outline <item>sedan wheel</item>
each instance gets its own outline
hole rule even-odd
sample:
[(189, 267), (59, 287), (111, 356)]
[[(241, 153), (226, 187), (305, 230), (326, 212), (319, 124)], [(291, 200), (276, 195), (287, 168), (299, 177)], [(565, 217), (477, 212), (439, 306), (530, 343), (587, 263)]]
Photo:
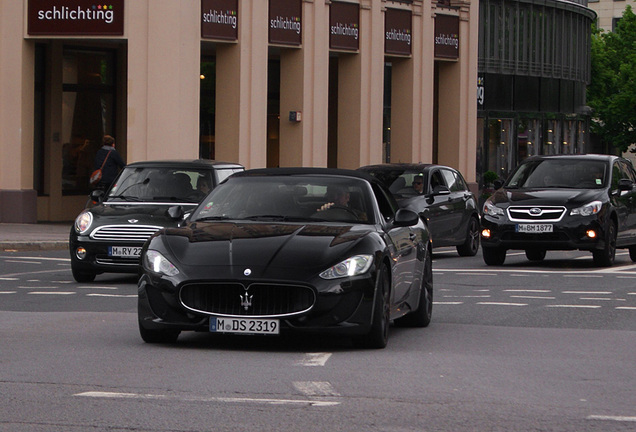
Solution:
[(96, 274), (97, 273), (83, 270), (79, 270), (74, 267), (72, 267), (72, 274), (75, 280), (80, 283), (85, 283), (94, 281)]
[(141, 338), (147, 343), (175, 343), (181, 331), (175, 330), (155, 330), (147, 329), (142, 326), (141, 322), (139, 322), (139, 330)]
[(427, 258), (425, 262), (425, 267), (422, 282), (422, 288), (417, 309), (405, 316), (400, 318), (395, 321), (396, 325), (403, 327), (426, 327), (431, 323), (433, 304), (433, 282), (432, 259), (432, 254), (430, 250), (427, 253)]
[(546, 250), (529, 249), (525, 251), (526, 256), (528, 260), (538, 262), (543, 261), (546, 255)]
[(461, 245), (457, 246), (457, 251), (460, 256), (475, 256), (479, 248), (479, 222), (477, 218), (473, 217), (472, 216), (468, 224), (468, 228), (466, 237), (465, 242)]
[(500, 248), (482, 247), (482, 253), (484, 261), (487, 265), (496, 266), (502, 265), (505, 261), (506, 255), (506, 249)]
[(593, 251), (593, 260), (595, 265), (601, 267), (607, 267), (612, 266), (614, 262), (616, 249), (617, 229), (615, 222), (610, 222), (605, 241), (605, 245), (603, 249)]
[(389, 274), (384, 264), (378, 273), (376, 284), (376, 292), (374, 306), (372, 326), (370, 332), (366, 335), (355, 338), (353, 343), (357, 346), (364, 348), (374, 348), (378, 349), (385, 348), (387, 344), (390, 322), (390, 285)]

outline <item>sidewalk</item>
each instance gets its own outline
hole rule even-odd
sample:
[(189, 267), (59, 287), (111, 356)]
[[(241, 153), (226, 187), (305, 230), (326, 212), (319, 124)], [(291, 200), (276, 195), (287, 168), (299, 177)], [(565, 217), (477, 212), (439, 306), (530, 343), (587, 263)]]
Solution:
[(65, 223), (48, 223), (26, 224), (0, 223), (0, 251), (26, 251), (49, 250), (59, 250), (68, 249), (69, 234), (72, 224), (70, 221)]

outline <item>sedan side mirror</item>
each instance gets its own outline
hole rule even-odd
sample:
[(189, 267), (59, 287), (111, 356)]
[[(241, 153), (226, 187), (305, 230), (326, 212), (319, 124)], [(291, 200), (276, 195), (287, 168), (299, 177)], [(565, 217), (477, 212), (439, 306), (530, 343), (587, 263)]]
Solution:
[(399, 209), (395, 215), (394, 221), (394, 225), (399, 226), (403, 226), (403, 227), (416, 225), (419, 219), (419, 215), (415, 212), (411, 210), (405, 209)]
[(629, 191), (633, 190), (634, 182), (628, 179), (620, 179), (618, 185), (619, 190), (622, 191)]

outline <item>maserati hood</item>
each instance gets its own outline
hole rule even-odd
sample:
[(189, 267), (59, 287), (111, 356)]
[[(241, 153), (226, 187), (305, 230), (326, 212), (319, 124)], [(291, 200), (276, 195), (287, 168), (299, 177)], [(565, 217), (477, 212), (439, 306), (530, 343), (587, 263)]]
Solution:
[(166, 229), (164, 235), (159, 237), (166, 243), (164, 245), (182, 266), (190, 267), (221, 268), (223, 273), (229, 270), (242, 273), (249, 268), (254, 277), (272, 275), (288, 269), (302, 269), (313, 272), (317, 269), (323, 270), (345, 258), (355, 249), (355, 253), (374, 253), (358, 247), (372, 230), (361, 226), (343, 225), (277, 223), (196, 222), (182, 228), (174, 228)]

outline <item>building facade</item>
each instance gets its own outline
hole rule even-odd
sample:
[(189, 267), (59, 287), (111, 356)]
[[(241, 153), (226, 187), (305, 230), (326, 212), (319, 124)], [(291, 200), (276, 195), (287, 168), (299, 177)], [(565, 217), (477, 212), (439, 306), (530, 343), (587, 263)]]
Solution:
[(586, 6), (588, 0), (482, 0), (479, 7), (480, 11), (479, 50), (477, 175), (481, 189), (487, 188), (482, 175), (490, 170), (503, 180), (519, 162), (529, 156), (540, 154), (585, 153), (589, 151), (589, 126), (590, 111), (586, 104), (586, 87), (590, 80), (590, 64), (591, 26), (597, 15)]
[(594, 11), (597, 15), (596, 26), (606, 31), (614, 31), (616, 23), (620, 20), (627, 5), (631, 6), (632, 10), (636, 10), (636, 0), (588, 0), (588, 7)]
[(89, 0), (0, 0), (0, 222), (70, 221), (83, 208), (89, 192), (88, 177), (93, 168), (93, 158), (104, 134), (114, 135), (117, 149), (127, 163), (143, 160), (204, 157), (241, 163), (248, 168), (287, 166), (323, 166), (349, 168), (380, 162), (436, 162), (454, 166), (465, 174), (469, 182), (475, 182), (477, 114), (476, 106), (478, 7), (475, 1), (297, 0), (111, 0), (100, 6)]

